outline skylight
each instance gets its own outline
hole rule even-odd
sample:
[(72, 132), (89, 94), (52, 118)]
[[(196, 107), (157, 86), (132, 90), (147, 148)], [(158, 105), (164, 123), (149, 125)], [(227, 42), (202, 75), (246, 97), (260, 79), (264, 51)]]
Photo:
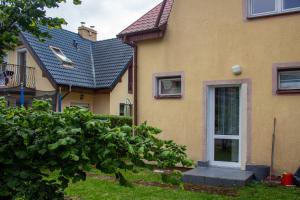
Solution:
[(50, 46), (50, 48), (54, 54), (55, 54), (57, 58), (61, 60), (63, 63), (64, 64), (70, 66), (74, 65), (73, 64), (72, 60), (71, 60), (65, 56), (63, 52), (61, 51), (62, 50), (56, 47)]

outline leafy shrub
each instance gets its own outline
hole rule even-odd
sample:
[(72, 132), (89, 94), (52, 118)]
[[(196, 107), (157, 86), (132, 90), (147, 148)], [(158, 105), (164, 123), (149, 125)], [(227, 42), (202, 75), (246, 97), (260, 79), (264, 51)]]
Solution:
[[(158, 140), (156, 136), (161, 130), (143, 124), (135, 128), (135, 137), (132, 133), (133, 130), (131, 126), (126, 126), (111, 128), (109, 123), (104, 120), (100, 120), (90, 112), (84, 109), (74, 107), (68, 108), (62, 113), (56, 113), (50, 110), (50, 106), (47, 102), (41, 101), (34, 101), (31, 109), (6, 107), (6, 103), (4, 99), (0, 99), (0, 199), (10, 199), (21, 198), (27, 200), (63, 200), (63, 191), (71, 180), (74, 182), (86, 179), (85, 170), (92, 164), (105, 173), (115, 173), (120, 183), (126, 184), (126, 181), (120, 171), (120, 169), (125, 169), (132, 170), (134, 166), (145, 166), (144, 161), (155, 161), (161, 167), (170, 167), (180, 163), (183, 165), (190, 165), (191, 161), (186, 158), (185, 147), (177, 145), (171, 141)], [(48, 177), (47, 173), (58, 171), (58, 175), (54, 177)]]
[(133, 125), (133, 121), (131, 117), (120, 116), (106, 115), (96, 115), (95, 118), (98, 119), (103, 120), (107, 120), (109, 121), (112, 128), (119, 127), (127, 125), (127, 126), (131, 126)]
[(162, 178), (162, 181), (165, 183), (179, 186), (180, 185), (182, 184), (182, 176), (183, 176), (181, 171), (175, 170), (169, 173), (163, 173), (161, 174)]

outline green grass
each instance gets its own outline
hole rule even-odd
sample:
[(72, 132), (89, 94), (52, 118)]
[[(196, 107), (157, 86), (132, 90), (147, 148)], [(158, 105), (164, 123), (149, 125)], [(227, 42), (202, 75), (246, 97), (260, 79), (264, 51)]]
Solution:
[[(204, 193), (191, 192), (180, 190), (165, 189), (158, 187), (152, 187), (136, 185), (132, 188), (123, 187), (119, 185), (111, 180), (100, 180), (94, 177), (89, 177), (86, 181), (72, 184), (66, 190), (67, 195), (76, 199), (85, 200), (157, 200), (200, 200), (198, 199), (209, 200), (211, 199), (216, 200), (267, 200), (300, 200), (300, 188), (273, 187), (262, 184), (255, 183), (251, 185), (238, 190), (238, 197), (229, 197)], [(142, 170), (138, 173), (126, 172), (125, 175), (128, 180), (133, 181), (139, 180), (155, 182), (161, 182), (160, 175), (147, 170)], [(93, 169), (91, 173), (102, 175), (101, 173)]]

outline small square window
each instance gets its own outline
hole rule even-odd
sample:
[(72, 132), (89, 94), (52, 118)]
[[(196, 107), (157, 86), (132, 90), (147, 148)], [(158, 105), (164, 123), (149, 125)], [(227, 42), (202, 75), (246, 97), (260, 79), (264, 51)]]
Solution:
[(183, 93), (183, 75), (179, 73), (164, 73), (162, 74), (158, 74), (154, 75), (154, 89), (155, 95), (154, 93), (155, 98), (181, 98)]
[(158, 95), (161, 96), (177, 96), (181, 95), (181, 77), (174, 77), (170, 78), (166, 77), (168, 78), (159, 78), (158, 81), (159, 90), (157, 91), (159, 92)]
[(120, 103), (119, 111), (119, 115), (122, 116), (132, 116), (132, 104), (130, 104)]
[(290, 63), (279, 63), (273, 64), (273, 95), (280, 94), (300, 93), (300, 62), (292, 62)]
[(278, 74), (278, 89), (281, 90), (300, 90), (300, 69), (295, 69), (297, 70), (287, 70), (279, 71)]

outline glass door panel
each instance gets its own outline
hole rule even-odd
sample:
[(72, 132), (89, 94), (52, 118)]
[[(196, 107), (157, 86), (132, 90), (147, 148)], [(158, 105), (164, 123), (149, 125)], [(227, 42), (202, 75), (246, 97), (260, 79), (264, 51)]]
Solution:
[(230, 163), (236, 164), (240, 162), (239, 156), (240, 152), (240, 87), (219, 87), (214, 89), (214, 122), (213, 145), (213, 159), (216, 164), (225, 165), (230, 165)]

